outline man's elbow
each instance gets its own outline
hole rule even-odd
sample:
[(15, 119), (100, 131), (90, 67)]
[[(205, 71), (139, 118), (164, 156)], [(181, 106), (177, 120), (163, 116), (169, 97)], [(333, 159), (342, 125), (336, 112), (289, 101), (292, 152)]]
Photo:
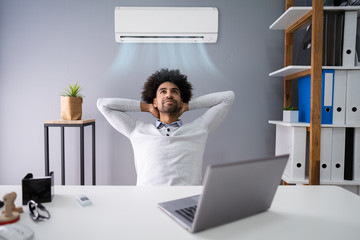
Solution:
[(104, 102), (104, 98), (98, 98), (97, 102), (97, 106), (98, 110), (102, 111), (103, 110), (105, 106)]
[(226, 92), (227, 96), (226, 98), (229, 103), (232, 104), (233, 103), (235, 99), (235, 95), (234, 91), (231, 90)]

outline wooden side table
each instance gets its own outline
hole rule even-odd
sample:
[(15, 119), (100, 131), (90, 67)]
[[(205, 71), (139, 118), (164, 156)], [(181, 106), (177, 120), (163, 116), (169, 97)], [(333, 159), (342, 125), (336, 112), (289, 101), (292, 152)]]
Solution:
[(84, 175), (85, 177), (84, 168), (84, 127), (88, 126), (92, 126), (92, 185), (96, 185), (96, 168), (95, 145), (95, 119), (88, 119), (84, 120), (67, 120), (69, 121), (61, 120), (45, 121), (44, 126), (45, 162), (45, 175), (49, 176), (50, 172), (49, 159), (49, 127), (61, 127), (61, 181), (62, 185), (65, 185), (65, 145), (64, 143), (65, 127), (80, 127), (80, 177), (81, 185), (84, 185)]

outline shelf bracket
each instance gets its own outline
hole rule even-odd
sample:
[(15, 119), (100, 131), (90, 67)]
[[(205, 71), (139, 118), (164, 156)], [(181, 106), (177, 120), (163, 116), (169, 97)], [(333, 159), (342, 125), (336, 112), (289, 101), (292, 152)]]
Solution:
[(285, 76), (284, 79), (285, 81), (290, 80), (296, 79), (302, 77), (306, 76), (311, 75), (311, 69), (307, 69), (309, 70), (305, 70), (297, 73), (291, 74), (293, 75)]
[(285, 33), (292, 33), (296, 31), (306, 24), (310, 22), (312, 19), (312, 11), (310, 11), (301, 18), (285, 30)]

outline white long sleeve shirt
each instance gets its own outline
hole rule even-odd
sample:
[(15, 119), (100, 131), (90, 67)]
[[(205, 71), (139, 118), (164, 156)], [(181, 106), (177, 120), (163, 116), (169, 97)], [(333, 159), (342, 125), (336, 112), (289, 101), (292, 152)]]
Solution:
[(135, 112), (140, 111), (140, 101), (117, 98), (102, 98), (98, 99), (97, 104), (99, 110), (113, 127), (128, 138), (131, 142), (133, 147), (135, 164), (137, 175), (137, 185), (202, 185), (202, 170), (203, 158), (206, 142), (209, 135), (223, 120), (226, 116), (235, 98), (234, 92), (228, 91), (209, 94), (196, 98), (189, 102), (189, 110), (193, 110), (203, 108), (209, 108), (204, 114), (195, 120), (176, 129), (166, 129), (167, 135), (164, 130), (157, 129), (154, 124), (145, 123), (130, 116), (125, 112)]

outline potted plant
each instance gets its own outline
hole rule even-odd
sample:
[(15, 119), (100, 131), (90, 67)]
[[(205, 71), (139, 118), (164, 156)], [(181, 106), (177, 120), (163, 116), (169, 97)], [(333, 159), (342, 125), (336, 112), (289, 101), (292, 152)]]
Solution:
[(298, 122), (299, 114), (299, 112), (297, 108), (291, 105), (292, 106), (285, 107), (283, 110), (283, 122), (292, 122), (290, 123)]
[(76, 83), (72, 85), (70, 84), (68, 88), (65, 88), (65, 92), (61, 94), (61, 118), (64, 120), (81, 120), (82, 114), (82, 109), (83, 95), (79, 93), (81, 92), (81, 88), (79, 84), (77, 83)]

